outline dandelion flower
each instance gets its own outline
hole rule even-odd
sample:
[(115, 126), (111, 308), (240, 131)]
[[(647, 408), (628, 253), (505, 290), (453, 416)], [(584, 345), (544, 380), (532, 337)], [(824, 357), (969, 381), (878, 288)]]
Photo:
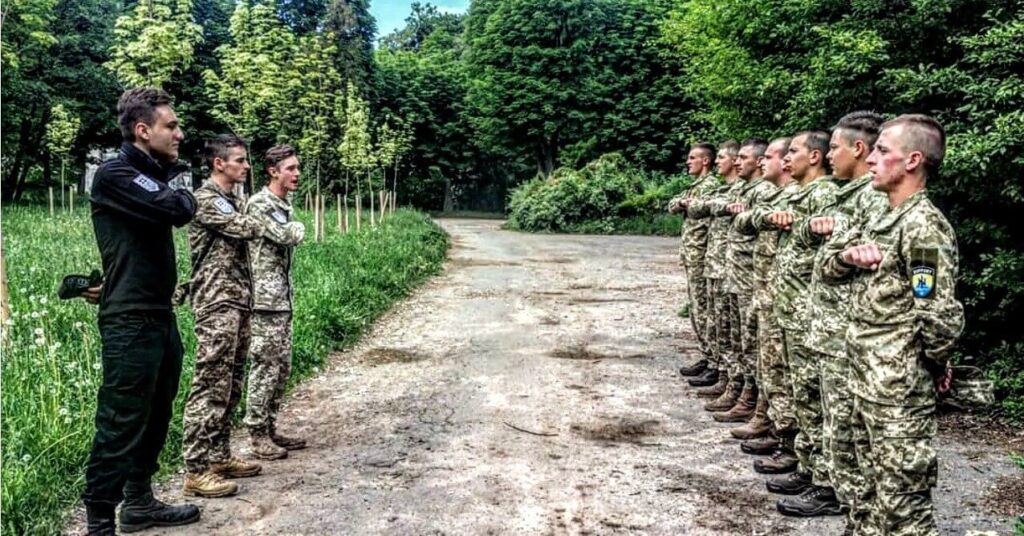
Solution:
[(38, 312), (34, 311), (33, 311), (30, 316), (34, 319), (38, 319), (40, 315), (39, 314)]
[(22, 462), (24, 463), (28, 463), (30, 462), (32, 458), (31, 455), (27, 454), (25, 454), (21, 459)]
[(44, 333), (43, 329), (38, 327), (33, 330), (33, 333), (37, 336), (41, 337)]
[(84, 323), (80, 321), (76, 321), (73, 326), (74, 326), (75, 329), (81, 329), (84, 325)]
[(66, 416), (69, 414), (69, 410), (65, 407), (61, 407), (59, 410), (59, 415), (62, 416)]
[(46, 305), (48, 301), (47, 297), (45, 296), (41, 296), (39, 299), (39, 303), (42, 305)]
[(95, 363), (93, 363), (92, 368), (97, 371), (101, 369), (101, 363), (97, 362)]

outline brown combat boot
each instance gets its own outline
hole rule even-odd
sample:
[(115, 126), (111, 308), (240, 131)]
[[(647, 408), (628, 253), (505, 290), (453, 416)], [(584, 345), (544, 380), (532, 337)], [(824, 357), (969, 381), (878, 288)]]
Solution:
[(237, 493), (239, 488), (237, 484), (231, 481), (226, 480), (219, 475), (211, 471), (201, 473), (186, 473), (184, 481), (183, 494), (188, 495), (210, 498), (226, 497)]
[(716, 398), (722, 395), (726, 391), (727, 387), (730, 383), (728, 373), (722, 370), (718, 375), (718, 379), (716, 383), (710, 386), (699, 388), (696, 393), (699, 397), (712, 398)]
[(285, 448), (275, 444), (268, 433), (263, 432), (261, 433), (255, 433), (251, 434), (251, 449), (253, 456), (260, 459), (267, 460), (276, 460), (288, 457), (288, 452)]
[(745, 385), (740, 396), (734, 405), (726, 411), (721, 413), (715, 413), (712, 417), (718, 422), (730, 423), (747, 421), (755, 412), (758, 397), (756, 386), (753, 382), (749, 381)]
[(732, 437), (742, 440), (747, 440), (765, 436), (771, 431), (772, 425), (771, 421), (767, 415), (768, 404), (767, 397), (762, 395), (758, 399), (755, 411), (750, 421), (745, 425), (729, 430)]
[(285, 436), (274, 431), (271, 436), (273, 443), (287, 450), (300, 450), (306, 448), (307, 444), (304, 439)]
[(256, 463), (246, 461), (233, 457), (227, 461), (222, 463), (214, 463), (210, 464), (210, 471), (219, 475), (225, 478), (243, 478), (256, 476), (261, 472), (262, 466)]
[(728, 410), (734, 406), (739, 398), (743, 390), (743, 383), (741, 379), (738, 381), (730, 381), (725, 390), (719, 397), (712, 401), (705, 404), (704, 409), (710, 412), (716, 412)]

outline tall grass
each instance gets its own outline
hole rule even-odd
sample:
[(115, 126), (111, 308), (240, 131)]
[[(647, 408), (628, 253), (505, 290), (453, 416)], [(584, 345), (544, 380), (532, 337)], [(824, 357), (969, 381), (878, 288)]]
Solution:
[[(2, 532), (8, 534), (59, 534), (67, 508), (75, 503), (83, 485), (83, 470), (92, 437), (96, 394), (102, 378), (95, 308), (81, 300), (57, 301), (55, 291), (63, 274), (88, 272), (100, 266), (90, 221), (84, 208), (74, 215), (50, 216), (44, 207), (3, 207), (3, 238), (13, 313), (2, 348)], [(316, 371), (331, 351), (358, 338), (373, 320), (418, 283), (440, 269), (447, 247), (447, 235), (420, 213), (400, 210), (382, 226), (349, 235), (329, 233), (324, 243), (307, 242), (297, 248), (295, 264), (296, 301), (293, 382)], [(195, 343), (191, 311), (178, 309), (178, 321), (187, 352), (175, 415), (161, 463), (165, 473), (181, 465), (181, 409), (191, 380)], [(180, 277), (188, 275), (186, 238), (183, 230), (176, 232)], [(312, 217), (300, 212), (308, 227)]]

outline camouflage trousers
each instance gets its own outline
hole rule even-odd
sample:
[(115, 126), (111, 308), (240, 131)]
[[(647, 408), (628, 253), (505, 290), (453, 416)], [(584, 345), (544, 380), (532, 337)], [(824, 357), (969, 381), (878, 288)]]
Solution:
[(735, 311), (733, 315), (734, 324), (731, 330), (732, 339), (731, 344), (734, 351), (734, 367), (730, 368), (730, 374), (739, 377), (744, 377), (748, 382), (755, 380), (756, 376), (758, 349), (758, 322), (757, 313), (754, 309), (751, 294), (730, 293), (732, 302), (735, 306)]
[(868, 438), (866, 450), (858, 452), (858, 462), (863, 469), (868, 485), (867, 497), (862, 499), (866, 504), (853, 503), (853, 507), (861, 511), (870, 512), (857, 528), (856, 535), (917, 536), (938, 536), (931, 493), (937, 482), (937, 460), (932, 441), (937, 431), (935, 406), (907, 407), (882, 405), (855, 397), (851, 424)]
[(769, 406), (768, 414), (777, 433), (784, 432), (796, 429), (796, 418), (793, 404), (791, 384), (785, 358), (785, 348), (782, 329), (778, 324), (770, 305), (757, 311), (758, 319), (758, 357), (757, 368), (760, 393), (767, 397)]
[(798, 472), (811, 477), (815, 483), (821, 482), (828, 486), (829, 478), (826, 465), (823, 460), (823, 418), (819, 372), (815, 354), (803, 344), (803, 331), (783, 329), (786, 361), (793, 397), (793, 401), (799, 432), (794, 441), (794, 450), (799, 461)]
[(273, 433), (278, 413), (290, 373), (292, 354), (292, 312), (256, 312), (253, 317), (252, 328), (252, 365), (249, 372), (248, 385), (247, 410), (244, 421), (251, 433)]
[(710, 364), (721, 371), (729, 371), (733, 353), (731, 328), (732, 311), (728, 295), (722, 289), (723, 279), (707, 279), (708, 289), (708, 305), (709, 315), (706, 321), (705, 330), (705, 338), (709, 345), (711, 358), (709, 360)]
[(703, 357), (710, 357), (711, 351), (706, 336), (706, 326), (709, 314), (708, 305), (708, 284), (703, 272), (703, 264), (687, 264), (685, 268), (687, 283), (689, 311), (689, 318), (697, 339), (698, 345)]
[(815, 484), (833, 486), (840, 501), (852, 506), (847, 518), (851, 527), (859, 527), (869, 514), (867, 500), (871, 495), (866, 476), (858, 460), (868, 452), (866, 429), (853, 426), (855, 390), (851, 385), (852, 372), (848, 356), (841, 357), (815, 352), (815, 360), (819, 362), (823, 416), (823, 457), (831, 483), (815, 482)]
[(245, 369), (245, 360), (249, 349), (251, 312), (229, 306), (220, 306), (196, 319), (195, 326), (197, 345), (195, 364), (190, 394), (187, 399), (183, 419), (184, 436), (183, 451), (186, 468), (189, 472), (200, 473), (207, 471), (211, 463), (224, 462), (231, 458), (230, 443), (231, 416), (241, 399)]

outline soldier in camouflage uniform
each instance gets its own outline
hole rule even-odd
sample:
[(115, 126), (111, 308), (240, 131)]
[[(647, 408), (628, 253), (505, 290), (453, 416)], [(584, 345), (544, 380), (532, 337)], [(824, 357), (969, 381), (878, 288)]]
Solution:
[[(705, 338), (705, 327), (708, 316), (708, 296), (704, 274), (704, 259), (707, 246), (708, 221), (703, 219), (694, 219), (685, 214), (690, 201), (701, 199), (707, 195), (719, 184), (719, 180), (710, 171), (715, 149), (710, 144), (703, 143), (692, 146), (687, 161), (689, 174), (696, 179), (686, 193), (670, 201), (670, 213), (684, 213), (680, 254), (686, 274), (689, 300), (689, 315), (702, 355), (701, 359), (695, 364), (683, 367), (680, 371), (683, 376), (700, 376), (711, 370), (717, 375), (717, 367), (707, 367), (712, 352)], [(705, 385), (706, 378), (694, 379), (690, 383), (696, 385)], [(709, 383), (714, 383), (715, 379), (711, 379)]]
[(744, 378), (744, 387), (734, 406), (725, 412), (713, 415), (716, 420), (722, 422), (743, 422), (752, 417), (760, 407), (760, 417), (752, 427), (741, 427), (731, 431), (733, 436), (745, 439), (766, 433), (768, 429), (765, 417), (767, 398), (759, 401), (756, 377), (757, 345), (757, 331), (756, 312), (753, 308), (753, 253), (756, 237), (740, 232), (736, 225), (735, 216), (743, 212), (746, 208), (758, 205), (777, 188), (761, 177), (760, 163), (768, 146), (766, 141), (759, 139), (748, 139), (742, 143), (737, 160), (738, 175), (746, 183), (725, 210), (734, 217), (727, 234), (727, 261), (725, 289), (736, 305), (738, 316), (737, 329), (732, 330), (732, 346), (736, 351), (735, 367), (729, 374)]
[(825, 259), (821, 277), (827, 282), (850, 282), (849, 323), (846, 335), (855, 396), (852, 424), (868, 437), (868, 449), (857, 456), (874, 494), (867, 509), (869, 516), (858, 528), (857, 534), (937, 536), (931, 494), (937, 478), (937, 462), (932, 440), (936, 432), (936, 387), (948, 387), (948, 356), (964, 326), (963, 308), (954, 295), (959, 262), (955, 234), (948, 221), (926, 196), (926, 181), (935, 179), (945, 152), (945, 133), (934, 119), (921, 115), (904, 115), (883, 124), (873, 151), (868, 158), (873, 186), (887, 194), (890, 208), (876, 219), (844, 233), (842, 251)]
[(716, 161), (718, 171), (724, 177), (725, 183), (717, 188), (709, 197), (689, 203), (689, 216), (698, 219), (709, 219), (708, 246), (705, 258), (705, 272), (709, 293), (709, 308), (712, 313), (706, 326), (705, 336), (710, 343), (714, 362), (718, 368), (718, 382), (699, 391), (697, 395), (715, 398), (704, 407), (709, 411), (726, 411), (734, 405), (743, 388), (742, 377), (731, 376), (730, 371), (736, 369), (732, 331), (734, 325), (738, 324), (737, 313), (733, 304), (723, 287), (726, 269), (727, 235), (732, 216), (725, 211), (727, 206), (746, 183), (740, 179), (734, 164), (740, 145), (734, 141), (727, 141), (721, 145)]
[(292, 209), (288, 195), (296, 190), (300, 171), (298, 158), (294, 149), (287, 145), (278, 145), (268, 150), (264, 158), (264, 163), (270, 177), (269, 184), (249, 199), (248, 210), (252, 216), (260, 219), (267, 227), (281, 230), (285, 235), (285, 240), (259, 239), (250, 244), (254, 286), (252, 365), (248, 381), (247, 413), (244, 420), (249, 429), (254, 455), (264, 459), (279, 459), (287, 456), (287, 451), (304, 448), (305, 440), (281, 435), (276, 429), (276, 419), (290, 372), (292, 352), (292, 312), (293, 308), (292, 259), (294, 247), (304, 238), (304, 228), (301, 223), (293, 221)]
[(808, 316), (805, 306), (817, 244), (808, 242), (792, 231), (806, 219), (834, 201), (837, 184), (827, 173), (830, 168), (825, 157), (829, 148), (830, 134), (820, 131), (805, 131), (793, 137), (785, 162), (793, 176), (801, 185), (800, 190), (790, 198), (788, 207), (769, 216), (769, 221), (781, 230), (774, 286), (775, 290), (774, 311), (782, 328), (786, 364), (793, 393), (793, 401), (799, 428), (793, 447), (799, 462), (796, 472), (769, 480), (768, 489), (776, 493), (791, 494), (801, 493), (811, 485), (812, 476), (827, 481), (828, 475), (821, 458), (822, 417), (818, 368), (803, 342), (808, 328)]
[(237, 484), (223, 479), (254, 476), (260, 472), (261, 466), (232, 457), (230, 449), (231, 414), (241, 398), (246, 356), (249, 348), (252, 285), (247, 248), (248, 241), (268, 235), (267, 227), (258, 219), (246, 214), (244, 204), (234, 193), (236, 185), (243, 184), (250, 168), (245, 142), (233, 135), (221, 135), (207, 142), (207, 159), (212, 177), (196, 190), (197, 213), (189, 228), (192, 269), (192, 278), (181, 291), (191, 299), (195, 318), (197, 348), (193, 379), (183, 418), (184, 432), (183, 452), (187, 472), (184, 483), (184, 493), (207, 497), (224, 497), (238, 492)]
[(786, 366), (782, 331), (773, 310), (776, 269), (775, 259), (778, 249), (779, 229), (767, 220), (772, 214), (787, 207), (791, 196), (799, 191), (800, 186), (783, 166), (783, 160), (789, 149), (791, 138), (780, 138), (772, 141), (766, 151), (762, 164), (763, 177), (778, 188), (759, 205), (738, 215), (735, 227), (742, 232), (757, 235), (754, 250), (754, 283), (753, 304), (758, 316), (758, 356), (757, 371), (762, 397), (768, 399), (767, 416), (772, 426), (772, 437), (744, 442), (741, 446), (744, 452), (752, 454), (772, 454), (771, 459), (754, 461), (754, 469), (761, 473), (783, 473), (795, 470), (797, 461), (793, 452), (793, 439), (797, 430), (795, 411), (793, 407), (791, 384)]
[[(854, 395), (849, 388), (850, 369), (846, 351), (845, 334), (848, 323), (845, 299), (849, 292), (847, 285), (826, 285), (821, 280), (821, 269), (827, 254), (832, 248), (830, 241), (841, 236), (845, 229), (873, 220), (887, 207), (886, 195), (872, 188), (866, 160), (884, 119), (874, 112), (854, 112), (842, 118), (833, 130), (828, 157), (836, 179), (846, 181), (836, 192), (836, 202), (814, 217), (806, 220), (796, 231), (805, 242), (822, 244), (815, 259), (808, 301), (810, 323), (805, 342), (819, 368), (823, 416), (822, 461), (829, 476), (828, 481), (814, 480), (812, 487), (794, 499), (783, 501), (781, 507), (797, 516), (811, 516), (838, 513), (841, 509), (840, 500), (848, 506), (856, 495), (862, 497), (866, 494), (866, 480), (856, 461), (856, 441), (850, 428)], [(867, 512), (851, 510), (848, 516), (848, 526), (851, 533)]]

